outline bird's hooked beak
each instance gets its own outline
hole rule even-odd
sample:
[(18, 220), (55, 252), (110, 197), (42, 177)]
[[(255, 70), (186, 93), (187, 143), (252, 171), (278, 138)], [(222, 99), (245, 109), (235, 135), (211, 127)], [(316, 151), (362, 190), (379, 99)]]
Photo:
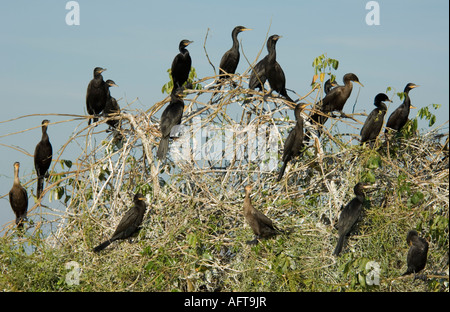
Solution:
[(248, 28), (244, 28), (240, 30), (243, 31), (249, 31), (254, 29)]
[(185, 48), (186, 47), (192, 43), (194, 42), (192, 41), (188, 41), (184, 43)]
[(110, 86), (113, 87), (119, 87), (117, 84), (113, 83), (111, 83)]
[(353, 81), (359, 84), (360, 86), (364, 87), (364, 86), (361, 82), (357, 81)]
[(102, 73), (108, 69), (105, 68), (101, 68), (103, 69), (99, 70), (99, 73)]
[(363, 185), (363, 189), (366, 190), (368, 191), (366, 192), (372, 192), (376, 190), (377, 185), (376, 183), (374, 184), (367, 184)]

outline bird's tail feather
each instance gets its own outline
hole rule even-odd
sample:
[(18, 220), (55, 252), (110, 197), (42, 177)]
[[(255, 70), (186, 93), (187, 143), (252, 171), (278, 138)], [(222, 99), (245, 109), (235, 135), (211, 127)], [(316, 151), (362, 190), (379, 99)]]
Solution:
[(40, 198), (43, 191), (44, 183), (44, 177), (38, 177), (37, 184), (37, 196), (38, 200)]
[(333, 253), (333, 255), (338, 256), (340, 253), (343, 247), (345, 237), (346, 236), (342, 235), (340, 236), (339, 237), (338, 242), (336, 247)]
[(104, 242), (93, 249), (94, 252), (98, 252), (104, 249), (112, 243), (112, 241), (110, 240), (108, 240)]
[(157, 152), (157, 158), (160, 160), (164, 160), (166, 157), (167, 151), (168, 153), (168, 148), (169, 142), (168, 138), (162, 138), (159, 145)]
[(283, 164), (280, 170), (277, 181), (280, 181), (282, 178), (284, 174), (286, 168), (287, 162), (288, 161), (284, 162), (283, 163)]

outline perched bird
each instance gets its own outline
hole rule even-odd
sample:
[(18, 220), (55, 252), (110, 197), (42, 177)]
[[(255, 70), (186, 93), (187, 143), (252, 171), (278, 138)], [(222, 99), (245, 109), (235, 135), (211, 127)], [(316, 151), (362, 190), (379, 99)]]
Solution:
[(157, 152), (157, 158), (160, 160), (165, 160), (168, 150), (169, 140), (171, 131), (173, 127), (181, 123), (184, 108), (183, 93), (183, 89), (179, 87), (176, 91), (171, 93), (171, 100), (169, 104), (163, 112), (161, 116), (160, 122), (160, 126), (161, 138)]
[(49, 175), (48, 170), (51, 164), (52, 160), (52, 146), (49, 140), (49, 137), (47, 133), (47, 128), (50, 121), (46, 119), (42, 121), (42, 137), (40, 142), (36, 145), (34, 155), (34, 164), (37, 176), (37, 198), (40, 198), (43, 190), (44, 184), (44, 178), (48, 178)]
[(20, 184), (19, 175), (19, 171), (20, 163), (15, 161), (14, 166), (14, 180), (13, 185), (9, 193), (9, 199), (12, 209), (16, 216), (15, 222), (18, 228), (23, 228), (23, 222), (27, 215), (28, 203), (28, 197), (26, 189)]
[(294, 112), (296, 120), (296, 123), (294, 127), (290, 132), (285, 142), (282, 159), (283, 163), (279, 173), (277, 181), (280, 181), (284, 173), (286, 166), (289, 161), (295, 157), (299, 156), (302, 148), (304, 146), (303, 141), (304, 136), (303, 129), (303, 119), (301, 113), (306, 104), (300, 103), (296, 105)]
[[(114, 86), (117, 87), (119, 86), (112, 80), (108, 80), (104, 83), (106, 83), (107, 93), (107, 99), (105, 107), (103, 111), (103, 116), (108, 117), (113, 116), (119, 113), (120, 113), (120, 107), (117, 102), (115, 98), (111, 96), (109, 88)], [(117, 128), (119, 124), (119, 120), (114, 119), (110, 119), (105, 122), (111, 127), (109, 128), (115, 129)]]
[(427, 261), (428, 246), (428, 242), (423, 238), (418, 235), (417, 231), (413, 230), (410, 230), (407, 235), (407, 243), (410, 247), (407, 257), (407, 270), (402, 276), (411, 274), (415, 274), (419, 272), (424, 269)]
[(390, 115), (386, 124), (386, 128), (385, 132), (388, 132), (390, 130), (388, 128), (398, 131), (400, 131), (407, 122), (409, 116), (410, 108), (416, 108), (411, 105), (411, 101), (409, 95), (410, 90), (419, 86), (412, 83), (408, 83), (404, 89), (404, 93), (405, 97), (403, 103)]
[(134, 197), (134, 204), (125, 214), (122, 218), (117, 227), (111, 238), (94, 248), (93, 252), (98, 252), (102, 250), (108, 246), (113, 242), (117, 240), (121, 240), (126, 239), (139, 232), (146, 210), (146, 206), (145, 197), (141, 193), (137, 193)]
[(384, 120), (385, 115), (387, 111), (387, 107), (384, 101), (392, 102), (385, 93), (380, 93), (375, 96), (374, 104), (376, 107), (369, 115), (366, 120), (360, 132), (361, 136), (361, 145), (366, 142), (375, 141), (379, 134), (382, 128)]
[(265, 70), (267, 79), (269, 82), (271, 89), (269, 92), (269, 95), (274, 91), (285, 97), (288, 101), (295, 102), (288, 96), (285, 85), (286, 84), (286, 80), (284, 72), (279, 64), (276, 60), (276, 42), (282, 37), (277, 35), (272, 35), (274, 36), (269, 37), (267, 47), (269, 52), (266, 64), (264, 65), (266, 66)]
[(364, 202), (365, 198), (364, 190), (374, 187), (370, 185), (365, 183), (360, 182), (354, 186), (354, 194), (357, 196), (351, 200), (342, 210), (337, 224), (338, 232), (338, 236), (339, 236), (337, 245), (334, 251), (333, 255), (338, 256), (341, 251), (343, 247), (345, 237), (350, 233), (353, 227), (357, 222), (361, 214), (363, 202)]
[[(105, 107), (107, 98), (107, 93), (108, 91), (105, 83), (103, 79), (102, 73), (107, 70), (100, 67), (96, 67), (93, 72), (94, 77), (88, 85), (86, 97), (86, 101), (87, 111), (89, 115), (94, 115), (93, 122), (98, 122), (98, 115), (102, 112)], [(91, 119), (89, 119), (88, 124), (91, 125)]]
[(240, 59), (239, 44), (237, 37), (240, 32), (252, 30), (243, 26), (236, 26), (232, 32), (232, 38), (233, 44), (231, 49), (230, 49), (222, 56), (219, 67), (219, 75), (226, 75), (222, 76), (218, 79), (222, 79), (229, 76), (228, 74), (234, 74), (237, 68)]
[(180, 53), (176, 55), (172, 63), (171, 68), (171, 72), (173, 83), (173, 90), (175, 90), (182, 87), (183, 85), (188, 79), (191, 68), (192, 62), (189, 52), (186, 48), (189, 45), (194, 42), (184, 39), (179, 44), (179, 49)]
[[(336, 111), (342, 112), (344, 106), (347, 100), (350, 96), (352, 91), (353, 86), (352, 81), (357, 83), (363, 86), (359, 81), (358, 77), (352, 73), (348, 73), (343, 76), (344, 86), (338, 86), (330, 90), (328, 94), (322, 99), (322, 103), (318, 105), (317, 110), (319, 110), (322, 114), (316, 112), (311, 115), (310, 118), (313, 122), (317, 124), (322, 125), (328, 120), (327, 114), (331, 112)], [(320, 130), (319, 133), (320, 136)]]
[(255, 235), (255, 239), (251, 241), (247, 241), (247, 244), (258, 244), (258, 239), (262, 238), (266, 239), (272, 237), (276, 235), (284, 232), (276, 227), (270, 219), (261, 212), (253, 207), (252, 203), (251, 205), (250, 193), (252, 189), (251, 185), (244, 186), (245, 196), (243, 208), (244, 215), (247, 222), (252, 229)]

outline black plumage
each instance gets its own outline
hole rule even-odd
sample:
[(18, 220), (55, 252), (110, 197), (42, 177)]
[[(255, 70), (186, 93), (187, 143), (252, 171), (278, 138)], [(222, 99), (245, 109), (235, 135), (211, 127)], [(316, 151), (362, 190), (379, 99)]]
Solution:
[(243, 210), (244, 216), (247, 222), (252, 229), (255, 235), (255, 239), (251, 241), (247, 241), (247, 244), (257, 244), (260, 238), (266, 239), (274, 236), (281, 233), (284, 233), (284, 231), (277, 228), (270, 219), (261, 212), (255, 208), (253, 206), (251, 202), (250, 193), (252, 189), (251, 185), (247, 185), (244, 187), (245, 195)]
[(384, 101), (392, 102), (385, 93), (380, 93), (375, 96), (374, 103), (376, 107), (369, 115), (366, 120), (362, 128), (360, 133), (361, 137), (361, 145), (366, 142), (375, 141), (379, 134), (382, 128), (384, 120), (385, 115), (387, 111), (387, 107)]
[(173, 127), (180, 124), (182, 119), (184, 107), (183, 95), (183, 91), (180, 87), (176, 91), (171, 93), (171, 100), (169, 104), (163, 112), (161, 116), (160, 122), (160, 126), (161, 138), (157, 152), (157, 158), (160, 160), (165, 160), (168, 150), (169, 140), (171, 131)]
[(133, 198), (134, 204), (125, 214), (122, 218), (117, 227), (111, 238), (94, 248), (93, 252), (98, 252), (102, 250), (108, 246), (113, 242), (117, 240), (121, 240), (129, 238), (134, 235), (137, 234), (141, 227), (142, 222), (146, 211), (146, 206), (145, 197), (141, 193), (137, 193)]
[(42, 120), (42, 137), (40, 142), (36, 145), (34, 155), (34, 164), (37, 176), (37, 198), (39, 199), (43, 191), (44, 183), (44, 179), (49, 177), (48, 170), (51, 164), (52, 160), (52, 146), (49, 140), (49, 137), (47, 131), (49, 120)]
[(219, 67), (219, 74), (222, 75), (219, 79), (225, 78), (230, 76), (226, 74), (235, 74), (240, 58), (239, 46), (239, 42), (237, 37), (240, 32), (252, 30), (243, 26), (236, 26), (232, 32), (232, 38), (233, 44), (231, 48), (222, 56)]
[(294, 112), (296, 120), (296, 123), (294, 127), (290, 132), (285, 142), (284, 147), (282, 159), (283, 164), (280, 170), (277, 181), (280, 181), (283, 176), (286, 166), (289, 161), (295, 157), (299, 156), (304, 145), (303, 142), (304, 137), (303, 128), (303, 119), (301, 113), (306, 104), (300, 103), (296, 105)]
[(360, 182), (354, 186), (354, 194), (357, 196), (351, 200), (343, 209), (340, 214), (339, 219), (337, 224), (338, 232), (338, 236), (339, 236), (337, 245), (332, 255), (338, 256), (343, 248), (345, 238), (351, 231), (354, 226), (357, 222), (360, 217), (362, 210), (363, 203), (365, 198), (364, 190), (372, 187), (371, 185), (364, 183)]
[[(86, 103), (87, 111), (89, 115), (94, 115), (93, 122), (98, 122), (98, 115), (102, 112), (105, 107), (107, 98), (107, 93), (108, 91), (104, 80), (103, 79), (102, 72), (107, 70), (100, 67), (96, 67), (93, 72), (94, 77), (88, 85), (86, 97)], [(91, 119), (89, 119), (88, 124), (91, 125)]]
[(26, 189), (21, 185), (19, 177), (19, 173), (20, 163), (15, 161), (14, 166), (14, 178), (13, 185), (9, 193), (9, 199), (11, 207), (16, 217), (15, 222), (18, 228), (23, 228), (23, 222), (27, 215), (28, 203), (28, 197)]
[(425, 267), (427, 260), (428, 246), (428, 242), (423, 238), (418, 235), (417, 231), (413, 230), (410, 230), (407, 235), (407, 242), (408, 246), (410, 246), (407, 257), (407, 270), (403, 275), (415, 274), (423, 270)]
[[(363, 86), (359, 81), (358, 77), (352, 73), (348, 73), (343, 76), (344, 86), (338, 86), (330, 90), (322, 100), (321, 104), (316, 105), (316, 109), (320, 112), (313, 113), (310, 117), (314, 124), (322, 125), (329, 119), (326, 115), (334, 111), (342, 112), (344, 106), (347, 100), (350, 96), (352, 91), (353, 86), (352, 81), (357, 83)], [(320, 130), (319, 133), (320, 136)]]
[(324, 90), (325, 94), (328, 94), (330, 92), (332, 88), (336, 87), (339, 85), (333, 80), (332, 82), (331, 79), (329, 79), (325, 82), (324, 86)]
[(184, 39), (179, 44), (179, 52), (174, 59), (171, 66), (171, 72), (173, 83), (173, 90), (181, 88), (188, 79), (191, 68), (192, 62), (189, 52), (186, 48), (189, 45), (194, 42)]
[(410, 111), (410, 108), (416, 108), (411, 105), (411, 100), (409, 96), (409, 92), (414, 88), (419, 87), (413, 83), (408, 83), (404, 89), (404, 95), (405, 97), (403, 102), (389, 117), (386, 124), (386, 133), (391, 129), (398, 131), (400, 131), (406, 123), (407, 123)]
[[(107, 94), (107, 99), (105, 107), (103, 111), (103, 115), (106, 117), (112, 117), (120, 113), (120, 107), (117, 102), (115, 98), (111, 96), (109, 88), (114, 86), (117, 87), (119, 86), (112, 80), (108, 80), (104, 83), (106, 83), (106, 88), (108, 89)], [(119, 124), (119, 120), (115, 119), (109, 119), (105, 122), (113, 129), (117, 129), (117, 128)]]

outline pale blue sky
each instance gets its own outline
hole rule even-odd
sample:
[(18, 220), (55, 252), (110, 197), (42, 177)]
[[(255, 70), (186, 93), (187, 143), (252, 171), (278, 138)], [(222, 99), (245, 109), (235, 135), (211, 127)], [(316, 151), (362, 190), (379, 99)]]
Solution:
[[(44, 113), (85, 114), (85, 91), (95, 66), (106, 67), (105, 79), (112, 78), (120, 86), (111, 91), (116, 98), (125, 97), (129, 103), (139, 97), (133, 108), (146, 109), (162, 99), (161, 88), (168, 79), (166, 72), (176, 54), (179, 41), (186, 38), (194, 41), (189, 50), (199, 77), (210, 76), (214, 73), (205, 56), (202, 44), (209, 27), (207, 50), (212, 62), (217, 66), (221, 56), (231, 45), (230, 32), (235, 25), (243, 25), (254, 30), (240, 34), (246, 56), (253, 60), (261, 48), (271, 22), (270, 33), (284, 36), (277, 44), (277, 59), (285, 71), (288, 87), (303, 95), (309, 91), (313, 70), (311, 65), (314, 58), (324, 53), (340, 61), (337, 77), (339, 83), (346, 72), (355, 72), (365, 87), (360, 89), (356, 110), (371, 112), (374, 96), (391, 85), (400, 92), (409, 81), (421, 86), (410, 93), (414, 105), (419, 108), (434, 103), (442, 104), (437, 117), (437, 126), (448, 121), (449, 86), (449, 2), (444, 0), (424, 1), (380, 1), (380, 26), (368, 26), (365, 22), (367, 1), (268, 1), (264, 0), (218, 1), (193, 0), (189, 1), (114, 1), (110, 0), (80, 1), (80, 26), (68, 26), (65, 22), (67, 1), (2, 1), (0, 8), (1, 63), (0, 78), (2, 121), (29, 114)], [(0, 124), (0, 143), (20, 146), (31, 154), (40, 138), (39, 128), (18, 135), (1, 137), (8, 133), (24, 130), (39, 125), (43, 117), (39, 116)], [(0, 196), (7, 194), (12, 185), (13, 161), (20, 161), (22, 179), (33, 178), (33, 159), (17, 151), (0, 145), (2, 160), (0, 167)], [(49, 133), (55, 152), (65, 143), (75, 127), (79, 125), (78, 121), (49, 127)], [(14, 218), (8, 198), (4, 197), (0, 202), (0, 227)], [(237, 72), (242, 72), (248, 67), (243, 57)], [(50, 116), (50, 121), (57, 122), (66, 118)], [(393, 109), (401, 103), (398, 98), (394, 98)], [(356, 98), (355, 91), (348, 102), (353, 104)]]

